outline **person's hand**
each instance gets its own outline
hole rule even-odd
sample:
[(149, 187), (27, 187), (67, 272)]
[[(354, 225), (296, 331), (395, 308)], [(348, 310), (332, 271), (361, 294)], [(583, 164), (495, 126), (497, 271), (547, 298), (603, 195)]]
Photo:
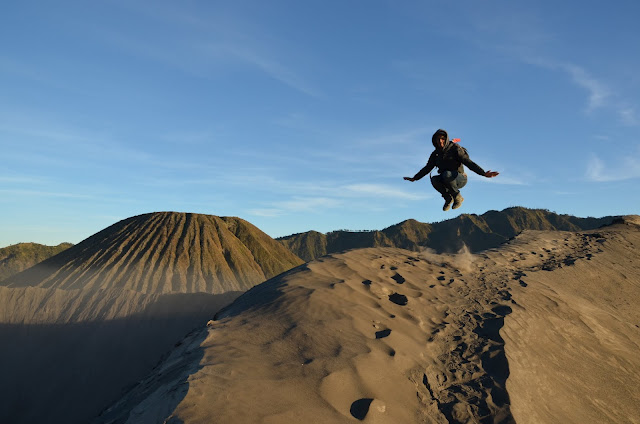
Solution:
[(417, 180), (416, 179), (412, 177), (404, 177), (404, 181), (405, 180), (413, 182)]
[(497, 176), (498, 174), (499, 176), (499, 172), (496, 172), (494, 171), (489, 170), (485, 172), (484, 176), (488, 178), (492, 178)]

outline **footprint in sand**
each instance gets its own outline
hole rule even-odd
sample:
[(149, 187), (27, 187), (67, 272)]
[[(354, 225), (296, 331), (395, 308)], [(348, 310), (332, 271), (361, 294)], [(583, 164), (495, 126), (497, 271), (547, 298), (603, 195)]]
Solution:
[(426, 343), (430, 343), (434, 341), (436, 336), (444, 327), (444, 325), (441, 325), (432, 330), (430, 334), (426, 339)]
[(375, 338), (378, 339), (384, 338), (389, 336), (390, 335), (392, 330), (390, 329), (386, 329), (378, 331), (375, 334)]
[(407, 297), (404, 295), (396, 293), (394, 293), (388, 296), (390, 301), (398, 305), (403, 306), (407, 305), (408, 301)]
[(515, 271), (514, 274), (513, 279), (518, 280), (524, 276), (528, 275), (524, 272), (520, 271)]
[(396, 283), (401, 284), (402, 284), (406, 281), (405, 278), (400, 275), (401, 274), (396, 273), (395, 275), (391, 277), (392, 279), (396, 281)]
[(350, 409), (350, 412), (353, 417), (359, 420), (364, 420), (369, 410), (371, 403), (374, 400), (371, 398), (362, 398), (353, 402)]

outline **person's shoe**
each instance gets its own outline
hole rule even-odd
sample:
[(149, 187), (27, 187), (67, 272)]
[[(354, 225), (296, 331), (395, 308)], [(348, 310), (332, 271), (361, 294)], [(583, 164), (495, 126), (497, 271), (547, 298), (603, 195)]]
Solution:
[(459, 208), (464, 200), (464, 199), (459, 192), (457, 194), (454, 199), (452, 207), (452, 209), (456, 209)]
[(448, 194), (443, 196), (445, 200), (445, 203), (443, 207), (443, 211), (448, 211), (451, 207), (453, 200), (454, 200), (451, 195)]

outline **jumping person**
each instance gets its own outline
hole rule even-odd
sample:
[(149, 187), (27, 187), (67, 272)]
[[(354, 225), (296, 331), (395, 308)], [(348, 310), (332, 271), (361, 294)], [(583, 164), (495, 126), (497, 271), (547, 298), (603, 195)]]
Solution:
[(466, 149), (450, 140), (446, 131), (442, 129), (438, 129), (432, 136), (432, 142), (435, 148), (431, 154), (426, 165), (413, 177), (404, 177), (405, 180), (413, 182), (420, 179), (432, 171), (434, 167), (438, 167), (438, 175), (432, 176), (431, 181), (434, 188), (446, 199), (442, 210), (446, 211), (450, 208), (456, 209), (459, 208), (464, 200), (460, 193), (460, 189), (466, 185), (467, 181), (467, 177), (463, 165), (467, 166), (471, 170), (480, 175), (488, 178), (492, 178), (500, 174), (490, 170), (485, 172), (482, 168), (470, 159)]

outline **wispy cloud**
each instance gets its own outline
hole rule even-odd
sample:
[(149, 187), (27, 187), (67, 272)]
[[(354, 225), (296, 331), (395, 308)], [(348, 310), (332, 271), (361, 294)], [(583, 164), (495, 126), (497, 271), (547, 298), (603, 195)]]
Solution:
[(286, 49), (281, 48), (280, 44), (286, 44), (286, 40), (280, 40), (249, 22), (236, 16), (204, 12), (202, 16), (197, 15), (184, 6), (178, 7), (168, 4), (148, 8), (133, 7), (133, 10), (174, 29), (174, 37), (170, 39), (159, 37), (143, 37), (135, 29), (98, 27), (94, 25), (87, 28), (104, 42), (116, 46), (119, 50), (133, 53), (137, 56), (151, 60), (200, 78), (210, 78), (222, 69), (228, 69), (241, 64), (258, 70), (298, 92), (314, 97), (323, 97), (323, 94), (296, 70), (301, 62), (298, 56), (309, 53), (299, 51), (292, 53), (286, 52), (293, 47), (288, 44)]
[(607, 75), (599, 74), (579, 61), (578, 54), (558, 56), (556, 44), (564, 42), (562, 31), (548, 26), (544, 15), (537, 11), (535, 6), (514, 5), (497, 11), (490, 10), (479, 5), (468, 12), (469, 30), (459, 32), (467, 41), (475, 44), (481, 48), (501, 52), (524, 63), (563, 73), (571, 83), (583, 89), (587, 93), (585, 112), (590, 113), (605, 108), (609, 108), (617, 113), (625, 125), (640, 125), (640, 118), (624, 98), (625, 94), (619, 92), (619, 80), (608, 79)]
[(341, 206), (342, 202), (337, 199), (325, 197), (295, 197), (291, 199), (284, 201), (270, 203), (268, 207), (252, 209), (247, 212), (252, 215), (267, 217), (277, 217), (300, 212), (308, 213), (321, 212), (327, 209), (335, 208)]
[(610, 89), (606, 87), (604, 83), (598, 80), (581, 67), (573, 64), (564, 64), (559, 67), (570, 75), (574, 83), (588, 91), (588, 102), (587, 111), (590, 112), (605, 105), (606, 101), (611, 95)]
[(509, 185), (514, 185), (521, 186), (530, 185), (537, 180), (533, 174), (521, 170), (514, 172), (507, 167), (490, 168), (501, 173), (498, 176), (493, 178), (487, 178), (470, 171), (467, 172), (468, 179), (477, 182), (490, 184)]
[(261, 208), (259, 209), (251, 209), (246, 212), (250, 215), (271, 218), (283, 216), (286, 212), (284, 210), (276, 208)]
[[(300, 212), (311, 213), (325, 211), (329, 209), (341, 208), (350, 209), (357, 208), (363, 204), (376, 205), (382, 209), (388, 209), (399, 201), (418, 201), (434, 197), (434, 193), (430, 190), (420, 194), (411, 193), (391, 185), (366, 183), (343, 184), (345, 185), (326, 183), (320, 186), (310, 183), (299, 183), (294, 186), (299, 191), (288, 200), (270, 202), (266, 202), (263, 207), (254, 208), (249, 211), (250, 214), (265, 217), (277, 217)], [(288, 190), (293, 188), (288, 186)]]
[(520, 59), (526, 63), (553, 71), (559, 71), (567, 75), (572, 83), (587, 91), (587, 101), (586, 112), (592, 112), (599, 108), (605, 107), (612, 95), (612, 90), (602, 81), (598, 79), (583, 67), (573, 63), (549, 59), (538, 55), (529, 55), (519, 54)]
[(236, 44), (221, 44), (217, 43), (207, 47), (205, 51), (213, 53), (213, 55), (219, 57), (221, 54), (225, 56), (234, 58), (241, 62), (257, 68), (276, 80), (300, 92), (316, 98), (324, 97), (319, 91), (313, 87), (298, 74), (289, 67), (283, 64), (282, 60), (277, 60), (274, 56), (270, 56), (264, 53), (262, 49), (260, 51), (248, 45)]
[(619, 115), (622, 123), (629, 126), (636, 126), (640, 125), (640, 115), (635, 108), (627, 106), (623, 106), (619, 111)]
[(431, 126), (422, 126), (414, 128), (409, 128), (404, 130), (392, 131), (381, 131), (382, 134), (379, 133), (374, 135), (365, 136), (361, 136), (354, 141), (354, 145), (359, 146), (372, 147), (387, 146), (390, 148), (397, 149), (398, 145), (403, 145), (426, 141), (430, 146), (431, 142), (431, 136), (437, 127), (433, 125)]
[(640, 149), (633, 154), (625, 157), (616, 159), (615, 165), (607, 163), (595, 154), (592, 154), (587, 164), (586, 177), (589, 181), (602, 182), (621, 181), (631, 179), (640, 178)]
[[(170, 160), (161, 156), (157, 149), (145, 148), (140, 142), (133, 143), (127, 138), (88, 128), (83, 128), (63, 123), (54, 123), (54, 119), (44, 116), (32, 116), (16, 114), (5, 115), (5, 119), (0, 119), (0, 132), (8, 145), (14, 146), (5, 156), (33, 165), (39, 163), (76, 168), (84, 168), (88, 166), (113, 169), (123, 164), (149, 165), (151, 169), (172, 170), (205, 170), (213, 159), (194, 156), (190, 158), (171, 157)], [(189, 141), (194, 143), (204, 139), (207, 135), (193, 133)]]
[(420, 195), (404, 191), (392, 186), (379, 184), (360, 183), (362, 184), (354, 184), (346, 185), (337, 189), (337, 191), (341, 197), (367, 197), (392, 199), (415, 200), (422, 200), (431, 197), (424, 194)]
[(41, 184), (49, 181), (49, 179), (38, 176), (4, 176), (0, 175), (0, 183), (19, 184)]
[(94, 199), (98, 196), (80, 194), (67, 192), (40, 191), (34, 190), (28, 190), (6, 189), (0, 189), (0, 193), (5, 194), (17, 196), (38, 197), (54, 197), (61, 198), (84, 199)]
[(173, 132), (161, 134), (157, 137), (161, 140), (180, 145), (198, 145), (213, 142), (217, 137), (216, 132), (203, 130), (204, 131), (191, 131)]

